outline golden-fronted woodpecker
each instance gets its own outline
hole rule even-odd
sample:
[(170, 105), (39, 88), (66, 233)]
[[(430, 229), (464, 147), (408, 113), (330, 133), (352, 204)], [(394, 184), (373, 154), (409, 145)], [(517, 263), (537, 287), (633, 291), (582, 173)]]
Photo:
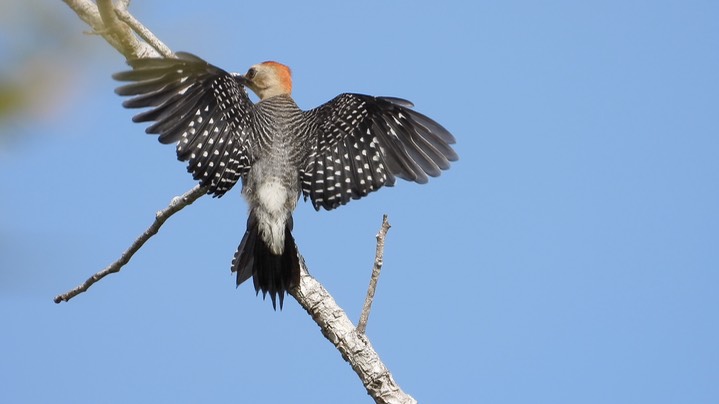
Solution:
[[(115, 80), (131, 82), (116, 89), (118, 95), (133, 96), (122, 104), (128, 108), (152, 108), (133, 117), (134, 122), (154, 122), (145, 132), (158, 135), (161, 143), (177, 143), (177, 158), (188, 163), (188, 170), (212, 196), (222, 197), (241, 178), (243, 186), (242, 192), (249, 205), (247, 228), (232, 262), (232, 271), (237, 273), (237, 286), (252, 276), (256, 293), (270, 294), (274, 308), (278, 296), (281, 309), (285, 293), (299, 283), (300, 270), (297, 249), (291, 231), (293, 226), (292, 215), (300, 195), (310, 199), (315, 209), (333, 209), (385, 186), (392, 186), (397, 178), (425, 184), (430, 176), (437, 176), (459, 158), (450, 145), (456, 141), (446, 129), (431, 119), (411, 109), (414, 104), (404, 99), (345, 93), (316, 108), (302, 111), (291, 98), (292, 84), (290, 68), (277, 62), (265, 62), (252, 66), (245, 74), (229, 73), (189, 53), (178, 52), (174, 58), (147, 58), (128, 61), (133, 70), (114, 74)], [(251, 101), (244, 87), (250, 88), (261, 100), (255, 104)]]

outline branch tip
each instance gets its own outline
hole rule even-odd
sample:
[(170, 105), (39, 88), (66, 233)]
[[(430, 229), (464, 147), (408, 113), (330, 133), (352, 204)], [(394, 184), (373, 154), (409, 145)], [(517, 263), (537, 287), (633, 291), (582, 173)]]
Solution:
[(388, 220), (388, 215), (384, 213), (381, 227), (376, 237), (377, 243), (373, 268), (371, 277), (366, 297), (357, 327), (357, 332), (361, 334), (365, 334), (367, 324), (378, 281), (383, 263), (384, 244), (387, 232), (391, 226)]
[(206, 188), (197, 185), (192, 189), (181, 196), (174, 197), (166, 209), (161, 210), (156, 213), (154, 221), (131, 245), (120, 257), (120, 258), (102, 270), (96, 273), (89, 278), (82, 284), (71, 290), (54, 298), (54, 303), (66, 302), (78, 295), (85, 292), (94, 284), (109, 274), (119, 272), (130, 260), (134, 255), (150, 238), (156, 234), (167, 219), (185, 207), (191, 204), (205, 193)]

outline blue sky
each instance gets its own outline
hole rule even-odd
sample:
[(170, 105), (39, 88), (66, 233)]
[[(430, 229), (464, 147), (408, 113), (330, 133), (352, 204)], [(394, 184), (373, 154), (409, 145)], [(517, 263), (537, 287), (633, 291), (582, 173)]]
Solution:
[[(311, 108), (345, 91), (404, 97), (455, 134), (460, 159), (447, 173), (423, 186), (403, 182), (332, 212), (317, 212), (302, 202), (295, 213), (295, 237), (311, 271), (355, 321), (359, 316), (373, 260), (374, 238), (385, 212), (393, 226), (386, 241), (385, 264), (366, 333), (402, 388), (422, 403), (714, 403), (719, 401), (719, 229), (719, 5), (711, 1), (633, 1), (375, 2), (233, 2), (175, 3), (135, 1), (131, 11), (174, 50), (190, 51), (230, 71), (245, 71), (251, 64), (270, 59), (293, 66), (295, 99), (302, 108)], [(277, 313), (246, 284), (235, 290), (229, 263), (245, 229), (246, 207), (238, 189), (219, 200), (205, 197), (172, 218), (120, 273), (107, 278), (68, 303), (56, 305), (51, 300), (116, 259), (170, 199), (195, 185), (171, 147), (159, 144), (121, 108), (110, 74), (124, 69), (123, 59), (100, 39), (82, 34), (88, 28), (60, 2), (42, 7), (69, 28), (73, 45), (54, 60), (57, 91), (39, 116), (2, 122), (0, 128), (13, 139), (0, 144), (0, 178), (6, 187), (0, 202), (0, 369), (2, 402), (256, 402), (371, 403), (355, 374), (292, 298)], [(5, 68), (21, 59), (6, 39), (0, 43)], [(46, 52), (49, 33), (16, 36)]]

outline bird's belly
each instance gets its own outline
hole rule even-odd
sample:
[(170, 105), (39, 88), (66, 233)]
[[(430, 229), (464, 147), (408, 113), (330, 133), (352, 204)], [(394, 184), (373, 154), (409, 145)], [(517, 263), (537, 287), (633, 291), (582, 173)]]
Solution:
[(279, 216), (284, 215), (293, 209), (293, 201), (297, 199), (297, 195), (289, 195), (290, 191), (280, 178), (276, 177), (269, 177), (257, 185), (255, 192), (256, 200), (258, 205), (269, 214)]
[(280, 255), (284, 249), (286, 227), (296, 206), (299, 195), (299, 179), (297, 171), (291, 164), (287, 164), (286, 159), (277, 159), (268, 156), (255, 163), (248, 174), (248, 181), (243, 192), (258, 221), (258, 229), (261, 237), (274, 254)]

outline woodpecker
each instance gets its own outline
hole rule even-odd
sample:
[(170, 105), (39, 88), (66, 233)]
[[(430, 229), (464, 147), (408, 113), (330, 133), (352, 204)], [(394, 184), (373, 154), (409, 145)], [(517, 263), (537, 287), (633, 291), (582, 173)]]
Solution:
[[(422, 184), (446, 170), (458, 157), (450, 145), (455, 143), (455, 138), (442, 126), (426, 116), (411, 109), (414, 105), (405, 99), (345, 93), (314, 109), (301, 110), (293, 100), (291, 71), (286, 65), (271, 61), (255, 64), (245, 74), (229, 73), (190, 53), (178, 52), (173, 58), (149, 58), (128, 60), (132, 69), (113, 75), (114, 79), (129, 83), (116, 88), (117, 95), (133, 96), (122, 103), (125, 108), (151, 108), (134, 116), (133, 122), (153, 122), (145, 131), (149, 134), (157, 134), (162, 144), (176, 143), (177, 160), (188, 162), (188, 172), (215, 197), (221, 197), (241, 179), (243, 195), (249, 206), (247, 228), (232, 261), (231, 271), (236, 273), (237, 287), (252, 276), (256, 293), (269, 294), (275, 309), (278, 298), (281, 310), (285, 294), (299, 283), (300, 267), (296, 244), (291, 232), (293, 227), (292, 214), (301, 195), (310, 200), (316, 210), (331, 210), (386, 186), (392, 186), (397, 178)], [(252, 90), (260, 100), (256, 103), (251, 101), (245, 88)]]

